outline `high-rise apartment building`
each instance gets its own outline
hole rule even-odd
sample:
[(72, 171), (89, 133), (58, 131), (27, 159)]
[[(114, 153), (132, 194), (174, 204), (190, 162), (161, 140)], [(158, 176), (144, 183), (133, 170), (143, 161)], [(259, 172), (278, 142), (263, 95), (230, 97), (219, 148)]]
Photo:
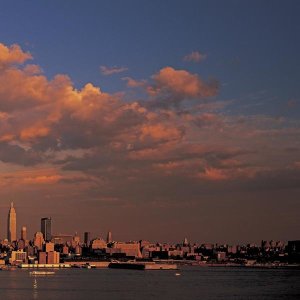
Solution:
[(52, 238), (51, 231), (51, 218), (45, 217), (47, 218), (42, 218), (41, 221), (41, 231), (43, 234), (45, 242), (46, 241), (51, 241), (51, 236)]
[(12, 201), (8, 216), (7, 231), (7, 237), (9, 242), (12, 242), (17, 240), (16, 231), (16, 212)]

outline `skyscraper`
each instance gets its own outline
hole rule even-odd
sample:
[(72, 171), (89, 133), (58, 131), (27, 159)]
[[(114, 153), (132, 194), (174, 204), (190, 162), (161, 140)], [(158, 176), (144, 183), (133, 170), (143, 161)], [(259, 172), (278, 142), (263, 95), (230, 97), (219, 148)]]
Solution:
[(13, 206), (13, 202), (11, 202), (11, 205), (8, 216), (7, 233), (7, 237), (9, 242), (12, 242), (17, 240), (16, 233), (16, 212), (14, 207)]
[(21, 239), (25, 241), (27, 240), (27, 230), (26, 226), (22, 226), (21, 233)]
[(112, 241), (112, 235), (111, 231), (108, 231), (107, 236), (107, 243), (111, 243)]
[(90, 232), (84, 232), (84, 242), (86, 246), (89, 246), (90, 242)]
[(44, 242), (43, 234), (40, 232), (36, 232), (34, 236), (34, 245), (40, 250), (42, 250)]
[(46, 241), (51, 241), (51, 218), (49, 218), (45, 217), (47, 218), (42, 218), (41, 221), (41, 231), (43, 234), (45, 242)]

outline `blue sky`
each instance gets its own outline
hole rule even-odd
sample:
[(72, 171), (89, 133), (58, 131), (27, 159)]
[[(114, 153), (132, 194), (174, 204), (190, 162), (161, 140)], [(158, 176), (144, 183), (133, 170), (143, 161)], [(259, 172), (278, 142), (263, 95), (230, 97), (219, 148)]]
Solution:
[[(198, 73), (204, 78), (214, 77), (223, 85), (219, 97), (236, 100), (254, 102), (247, 96), (263, 92), (266, 98), (275, 98), (262, 108), (271, 114), (278, 114), (282, 109), (281, 104), (290, 100), (299, 98), (299, 87), (298, 80), (300, 73), (299, 62), (300, 42), (298, 36), (300, 28), (299, 14), (300, 10), (300, 1), (243, 1), (75, 1), (60, 1), (2, 1), (0, 16), (0, 34), (2, 42), (8, 44), (17, 43), (32, 53), (36, 62), (42, 67), (49, 78), (58, 73), (68, 74), (77, 87), (81, 87), (87, 82), (91, 82), (110, 92), (124, 89), (125, 82), (119, 79), (124, 76), (130, 76), (137, 79), (147, 78), (165, 66), (185, 69)], [(123, 66), (128, 68), (128, 72), (108, 77), (102, 76), (99, 71), (99, 65), (114, 66)], [(195, 50), (207, 54), (207, 59), (198, 65), (182, 61), (183, 56)], [(256, 112), (254, 107), (249, 112)], [(240, 110), (238, 106), (232, 110)]]

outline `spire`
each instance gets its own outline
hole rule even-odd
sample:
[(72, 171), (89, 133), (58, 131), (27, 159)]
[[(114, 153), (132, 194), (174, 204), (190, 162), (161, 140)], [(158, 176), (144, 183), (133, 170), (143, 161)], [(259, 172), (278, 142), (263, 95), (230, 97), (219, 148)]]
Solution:
[(13, 206), (13, 202), (11, 202), (11, 208), (15, 207)]

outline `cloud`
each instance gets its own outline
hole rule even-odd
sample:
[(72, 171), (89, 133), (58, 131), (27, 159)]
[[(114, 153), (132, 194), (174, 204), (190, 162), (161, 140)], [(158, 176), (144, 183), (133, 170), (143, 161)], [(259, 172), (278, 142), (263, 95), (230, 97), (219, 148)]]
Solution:
[(194, 121), (196, 125), (200, 127), (209, 126), (222, 126), (222, 119), (218, 114), (212, 113), (203, 113), (198, 116), (194, 117)]
[(127, 86), (131, 88), (142, 87), (144, 87), (146, 84), (146, 80), (136, 80), (130, 77), (124, 77), (121, 79), (127, 81)]
[(128, 70), (128, 68), (124, 67), (119, 67), (115, 66), (111, 67), (104, 66), (100, 66), (100, 70), (103, 75), (107, 76), (115, 74), (124, 72)]
[(39, 175), (41, 176), (31, 177), (25, 177), (23, 180), (25, 184), (53, 184), (58, 182), (58, 181), (63, 177), (59, 175)]
[(184, 132), (178, 128), (175, 127), (173, 128), (169, 126), (164, 125), (161, 123), (151, 125), (149, 124), (142, 126), (141, 131), (140, 139), (143, 140), (150, 138), (154, 140), (168, 140), (166, 141), (176, 140), (178, 141), (184, 134)]
[(183, 60), (186, 61), (190, 62), (194, 62), (198, 63), (206, 59), (207, 57), (207, 55), (205, 54), (203, 54), (198, 51), (194, 51), (189, 54), (185, 56), (184, 56)]
[[(139, 81), (128, 77), (124, 77), (130, 87), (141, 87), (148, 92), (142, 102), (130, 98), (134, 91), (114, 94), (106, 93), (98, 86), (88, 83), (80, 89), (76, 89), (68, 75), (58, 75), (51, 79), (42, 74), (39, 66), (25, 63), (32, 56), (19, 48), (5, 47), (11, 57), (6, 59), (5, 68), (0, 69), (0, 168), (1, 179), (6, 180), (8, 187), (13, 175), (6, 169), (19, 168), (37, 171), (15, 177), (14, 181), (20, 190), (26, 190), (29, 185), (38, 188), (50, 185), (60, 190), (62, 195), (66, 192), (75, 193), (74, 199), (97, 199), (111, 197), (130, 203), (134, 202), (138, 204), (156, 199), (166, 199), (180, 206), (183, 198), (199, 201), (199, 195), (221, 194), (226, 190), (245, 190), (250, 187), (261, 189), (264, 184), (270, 189), (283, 178), (280, 173), (286, 175), (282, 186), (295, 187), (298, 178), (299, 162), (299, 151), (286, 151), (286, 149), (298, 149), (297, 139), (299, 135), (300, 125), (298, 120), (278, 119), (263, 115), (254, 115), (248, 116), (227, 114), (225, 107), (231, 103), (211, 98), (218, 94), (218, 86), (216, 82), (203, 81), (199, 75), (169, 67), (165, 67), (148, 79)], [(54, 169), (46, 172), (40, 169), (45, 166)], [(285, 170), (288, 165), (293, 165), (294, 169)], [(259, 185), (258, 177), (263, 179)]]
[(157, 99), (159, 100), (159, 104), (164, 105), (177, 104), (184, 100), (193, 99), (200, 99), (214, 96), (217, 94), (219, 86), (217, 81), (213, 80), (208, 82), (204, 82), (197, 74), (193, 74), (185, 70), (177, 70), (171, 67), (163, 67), (159, 72), (152, 76), (154, 84), (147, 87), (148, 92), (152, 97), (156, 99), (154, 102), (158, 103)]
[(1, 68), (15, 64), (21, 64), (30, 59), (32, 59), (31, 53), (27, 53), (21, 50), (20, 46), (19, 46), (15, 44), (9, 47), (5, 46), (4, 44), (0, 43), (0, 68)]
[(199, 178), (204, 179), (215, 181), (222, 180), (226, 180), (230, 177), (229, 176), (225, 174), (227, 173), (223, 171), (225, 170), (221, 170), (213, 168), (206, 168), (203, 173), (199, 173), (198, 176)]
[(20, 139), (22, 140), (26, 140), (35, 139), (39, 137), (44, 137), (48, 135), (50, 131), (51, 130), (43, 125), (37, 124), (34, 125), (34, 126), (23, 129), (20, 133)]
[(36, 165), (42, 162), (43, 158), (42, 153), (35, 151), (32, 149), (24, 149), (22, 146), (10, 144), (10, 138), (8, 141), (2, 140), (0, 143), (0, 161), (4, 162), (5, 163), (13, 163), (19, 165), (25, 166)]

